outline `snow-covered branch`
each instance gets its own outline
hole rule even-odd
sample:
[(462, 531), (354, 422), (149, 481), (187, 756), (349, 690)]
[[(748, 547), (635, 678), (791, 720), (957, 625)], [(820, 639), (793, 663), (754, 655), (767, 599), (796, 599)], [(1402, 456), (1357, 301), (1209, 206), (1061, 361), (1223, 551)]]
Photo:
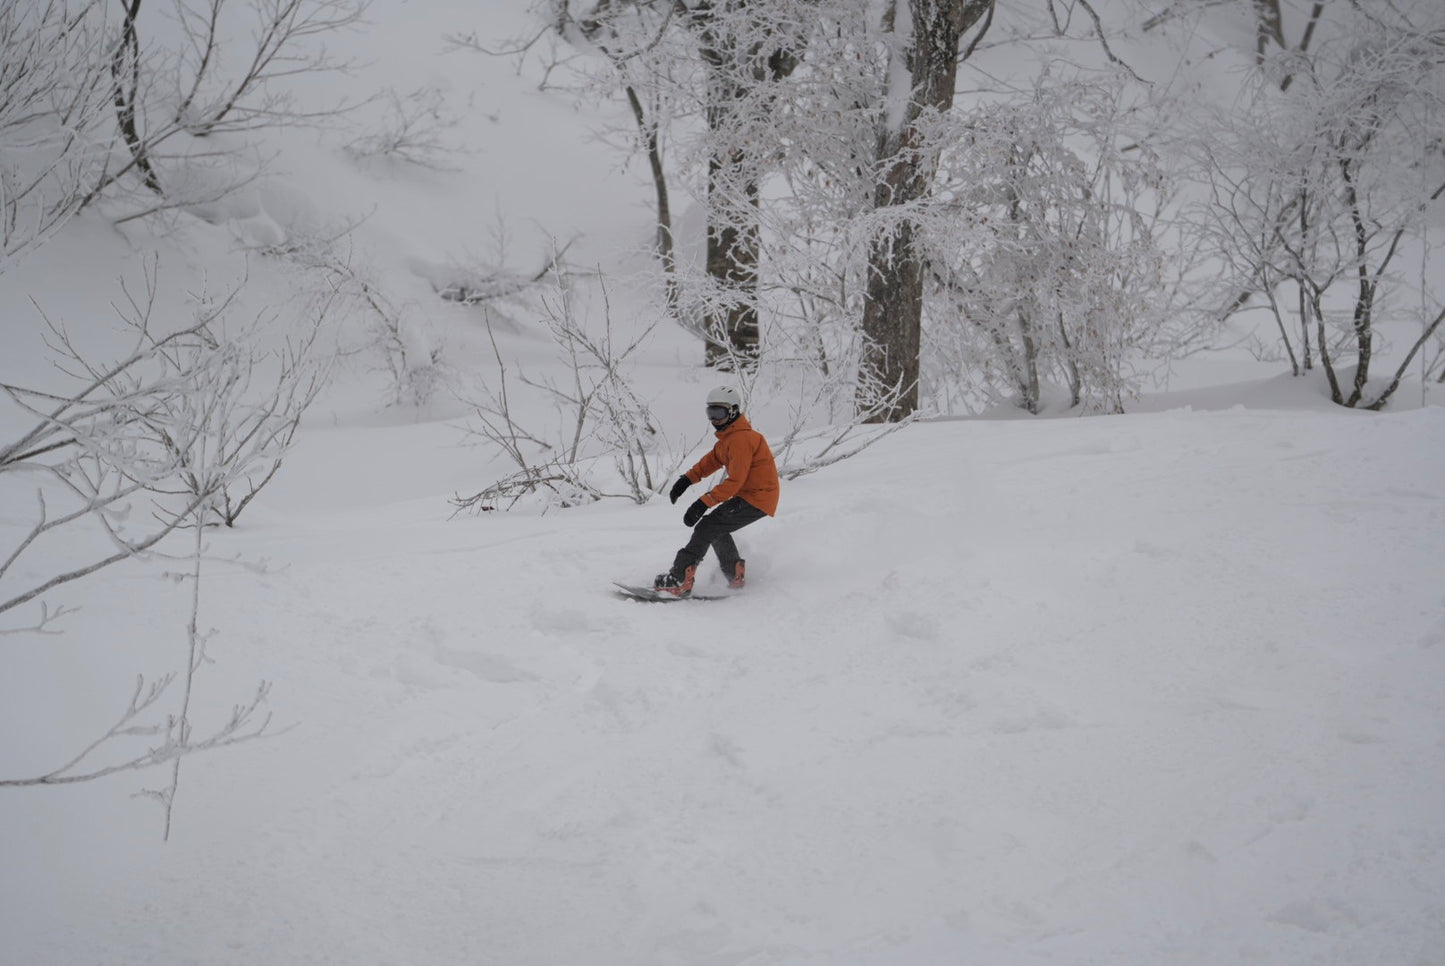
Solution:
[(43, 244), (83, 206), (95, 183), (103, 177), (111, 139), (101, 131), (109, 109), (108, 41), (102, 0), (43, 0), (33, 3), (0, 3), (0, 274), (27, 252)]
[[(123, 772), (143, 770), (178, 762), (182, 757), (230, 746), (266, 736), (272, 716), (262, 713), (271, 685), (263, 681), (249, 700), (233, 707), (227, 720), (205, 737), (194, 737), (182, 716), (166, 715), (160, 720), (145, 721), (148, 714), (159, 711), (159, 705), (176, 678), (173, 673), (149, 682), (139, 675), (128, 705), (108, 729), (65, 763), (43, 774), (20, 778), (0, 778), (0, 787), (54, 786), (92, 781)], [(123, 754), (119, 759), (103, 765), (92, 760), (103, 749), (133, 739), (150, 739), (148, 746), (140, 752)]]
[[(456, 510), (480, 511), (513, 506), (524, 496), (545, 492), (550, 505), (567, 506), (619, 495), (640, 503), (646, 502), (675, 475), (683, 457), (664, 438), (647, 402), (635, 390), (630, 379), (631, 359), (651, 332), (650, 326), (624, 344), (616, 342), (605, 285), (601, 286), (604, 317), (599, 331), (588, 324), (572, 279), (559, 270), (551, 296), (543, 299), (544, 323), (551, 335), (560, 379), (518, 374), (519, 388), (512, 383), (508, 364), (488, 323), (498, 374), (495, 389), (476, 406), (476, 433), (488, 441), (516, 470), (475, 494), (454, 499)], [(551, 404), (558, 417), (555, 429), (545, 430), (520, 426), (513, 394), (520, 388)], [(620, 494), (611, 488), (619, 483), (624, 489)]]
[[(278, 469), (302, 413), (319, 391), (327, 372), (327, 360), (317, 355), (316, 327), (277, 354), (264, 352), (246, 335), (228, 336), (224, 319), (238, 290), (202, 306), (192, 321), (167, 333), (155, 315), (156, 272), (148, 270), (142, 295), (127, 292), (119, 317), (131, 333), (131, 349), (114, 361), (96, 362), (59, 324), (48, 320), (55, 363), (75, 388), (46, 390), (0, 383), (0, 393), (34, 422), (0, 449), (0, 488), (36, 506), (30, 523), (0, 557), (0, 614), (36, 600), (55, 589), (150, 550), (198, 512), (215, 516), (230, 525)], [(42, 577), (21, 581), (16, 563), (44, 542), (86, 526), (95, 526), (110, 548)], [(274, 382), (255, 386), (253, 379), (267, 365), (275, 368)], [(153, 503), (153, 513), (134, 513), (144, 500)]]

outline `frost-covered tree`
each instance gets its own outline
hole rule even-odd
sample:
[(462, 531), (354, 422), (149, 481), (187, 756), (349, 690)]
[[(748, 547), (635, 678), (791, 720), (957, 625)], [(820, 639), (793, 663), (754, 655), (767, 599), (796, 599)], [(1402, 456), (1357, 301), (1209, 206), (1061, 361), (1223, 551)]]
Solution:
[(166, 210), (219, 201), (257, 175), (260, 154), (235, 136), (287, 123), (319, 123), (339, 105), (305, 106), (294, 99), (292, 87), (298, 76), (341, 67), (327, 52), (326, 36), (358, 23), (366, 0), (175, 0), (161, 4), (127, 0), (117, 6), (98, 0), (0, 2), (0, 270), (47, 239), (74, 214), (107, 198), (130, 198), (115, 217), (123, 221)]
[[(175, 0), (156, 12), (142, 0), (123, 0), (109, 59), (115, 120), (126, 152), (92, 191), (91, 201), (130, 178), (161, 199), (139, 213), (210, 201), (229, 193), (251, 175), (236, 169), (240, 151), (214, 146), (216, 135), (242, 133), (290, 123), (313, 123), (337, 110), (337, 105), (309, 109), (296, 101), (290, 82), (302, 75), (341, 68), (326, 50), (325, 36), (357, 24), (367, 0)], [(194, 175), (196, 168), (213, 169), (205, 178)], [(174, 166), (173, 179), (161, 170), (169, 164)]]
[[(132, 339), (129, 350), (115, 358), (99, 360), (58, 322), (50, 322), (52, 359), (63, 380), (58, 387), (0, 383), (0, 397), (12, 411), (6, 422), (28, 426), (0, 444), (0, 490), (23, 526), (0, 554), (0, 615), (44, 600), (55, 590), (123, 560), (140, 557), (189, 520), (230, 525), (280, 468), (302, 415), (316, 396), (331, 366), (314, 335), (330, 303), (317, 307), (300, 340), (282, 339), (279, 351), (264, 344), (262, 323), (228, 328), (235, 292), (218, 299), (197, 298), (194, 320), (171, 327), (155, 317), (156, 275), (150, 270), (142, 294), (125, 289), (119, 318)], [(44, 574), (21, 564), (51, 545), (51, 572)], [(98, 544), (80, 537), (83, 531), (100, 535)]]
[(705, 325), (707, 336), (707, 364), (724, 369), (755, 362), (760, 350), (757, 295), (761, 250), (760, 200), (761, 184), (777, 154), (767, 129), (779, 96), (777, 86), (795, 70), (807, 37), (808, 3), (781, 4), (764, 0), (725, 0), (721, 3), (700, 5), (688, 15), (708, 77), (705, 110), (708, 138), (706, 275), (713, 285)]
[(131, 338), (128, 351), (102, 359), (53, 322), (50, 343), (59, 377), (44, 385), (0, 384), (0, 398), (11, 410), (5, 422), (28, 427), (0, 443), (0, 499), (16, 511), (0, 542), (0, 637), (54, 633), (67, 608), (51, 602), (56, 593), (111, 566), (157, 553), (176, 532), (191, 529), (188, 580), (190, 597), (183, 670), (148, 679), (140, 675), (113, 725), (69, 757), (34, 775), (0, 775), (0, 787), (52, 786), (97, 780), (117, 773), (166, 767), (170, 778), (164, 787), (146, 792), (162, 804), (168, 836), (183, 757), (260, 737), (268, 728), (266, 681), (210, 730), (195, 727), (194, 677), (206, 663), (209, 635), (199, 623), (206, 529), (216, 523), (233, 524), (255, 495), (274, 478), (291, 444), (296, 425), (321, 386), (329, 365), (314, 334), (327, 305), (315, 306), (308, 335), (285, 343), (279, 351), (266, 347), (262, 323), (228, 328), (234, 298), (197, 298), (195, 317), (178, 326), (165, 324), (155, 309), (156, 277), (152, 269), (142, 293), (126, 292), (119, 315)]
[(1124, 81), (1072, 80), (1044, 73), (1028, 98), (1008, 98), (959, 112), (951, 124), (932, 205), (920, 221), (920, 244), (938, 296), (925, 330), (930, 389), (942, 406), (979, 390), (986, 399), (1005, 397), (1030, 412), (1039, 412), (1052, 384), (1067, 388), (1067, 405), (1117, 413), (1135, 388), (1134, 365), (1157, 337), (1169, 306), (1169, 254), (1162, 240), (1162, 221), (1171, 196), (1162, 161), (1130, 123)]
[[(545, 15), (558, 34), (580, 51), (601, 53), (608, 70), (586, 74), (593, 81), (621, 91), (634, 117), (638, 143), (648, 159), (657, 193), (658, 251), (666, 278), (670, 307), (680, 321), (703, 337), (707, 365), (730, 369), (755, 363), (759, 353), (758, 293), (761, 252), (761, 193), (779, 150), (770, 122), (781, 96), (780, 86), (795, 70), (811, 30), (811, 0), (707, 0), (677, 3), (660, 0), (552, 0)], [(698, 184), (705, 215), (703, 275), (684, 292), (678, 275), (663, 140), (670, 133), (684, 141), (680, 163)]]
[(0, 4), (0, 272), (4, 272), (19, 257), (43, 243), (81, 208), (97, 182), (103, 177), (110, 145), (101, 130), (108, 117), (111, 83), (107, 60), (109, 45), (101, 0), (48, 0), (31, 3), (7, 2)]
[(890, 421), (906, 417), (917, 409), (924, 291), (924, 258), (918, 240), (914, 208), (930, 196), (941, 144), (927, 136), (931, 121), (953, 108), (959, 59), (968, 51), (960, 46), (968, 30), (988, 31), (994, 0), (893, 0), (886, 15), (891, 25), (883, 111), (877, 135), (874, 207), (894, 214), (870, 241), (862, 331), (867, 343), (865, 369), (875, 382), (898, 391), (897, 401), (876, 417)]
[[(1395, 391), (1406, 369), (1440, 329), (1445, 293), (1415, 254), (1428, 247), (1429, 214), (1445, 193), (1445, 9), (1431, 2), (1388, 3), (1381, 1), (1343, 5), (1273, 5), (1258, 34), (1254, 69), (1243, 97), (1198, 146), (1212, 185), (1208, 213), (1219, 253), (1239, 290), (1262, 293), (1273, 311), (1281, 341), (1296, 375), (1321, 364), (1337, 404), (1379, 409)], [(1370, 385), (1382, 320), (1412, 319), (1417, 336), (1386, 384)], [(1299, 42), (1288, 43), (1292, 24), (1304, 24)]]
[[(1068, 10), (1047, 1), (998, 12), (991, 0), (760, 0), (665, 5), (659, 1), (548, 6), (552, 23), (576, 51), (601, 52), (608, 71), (586, 75), (599, 85), (622, 85), (659, 188), (659, 243), (670, 302), (686, 325), (696, 305), (694, 330), (708, 339), (710, 363), (750, 345), (752, 329), (765, 317), (773, 359), (808, 366), (812, 376), (853, 393), (855, 411), (871, 421), (903, 420), (920, 407), (920, 356), (929, 315), (958, 311), (964, 278), (956, 249), (933, 265), (928, 240), (959, 233), (969, 222), (967, 204), (991, 205), (1011, 175), (994, 154), (954, 149), (972, 137), (966, 119), (975, 105), (1035, 99), (1032, 88), (1009, 89), (979, 67), (985, 89), (956, 104), (961, 65), (985, 51), (997, 60), (1019, 50), (1068, 62), (1075, 54), (1038, 45), (1081, 33)], [(1104, 163), (1086, 146), (1020, 157), (1020, 171), (1054, 165), (1072, 149), (1084, 170), (1077, 200), (1030, 203), (1028, 213), (1091, 208), (1081, 223), (1099, 234), (1089, 259), (1061, 259), (1042, 241), (1031, 249), (998, 233), (991, 239), (999, 251), (977, 256), (1000, 265), (1040, 260), (1039, 272), (1062, 278), (1068, 264), (1074, 288), (1064, 311), (1072, 330), (1049, 325), (1050, 338), (1067, 339), (1069, 357), (1057, 374), (1077, 400), (1104, 408), (1118, 407), (1125, 354), (1135, 351), (1142, 335), (1107, 332), (1102, 327), (1132, 327), (1142, 316), (1131, 307), (1156, 273), (1147, 261), (1138, 268), (1139, 220), (1122, 212), (1123, 184), (1135, 175), (1112, 141)], [(707, 281), (684, 284), (675, 258), (665, 182), (669, 171), (691, 184), (708, 217)], [(1088, 3), (1079, 5), (1092, 59), (1106, 78), (1133, 78), (1099, 37), (1103, 22)], [(982, 319), (999, 318), (1014, 286), (996, 274), (972, 282), (971, 308)], [(948, 192), (940, 193), (940, 164), (949, 156)], [(1060, 132), (1086, 127), (1055, 112)], [(1155, 203), (1131, 185), (1128, 202)], [(1036, 408), (1038, 385), (1017, 398)], [(1083, 311), (1112, 300), (1115, 311)], [(1041, 239), (1054, 228), (1031, 228)], [(983, 193), (956, 190), (971, 183)]]

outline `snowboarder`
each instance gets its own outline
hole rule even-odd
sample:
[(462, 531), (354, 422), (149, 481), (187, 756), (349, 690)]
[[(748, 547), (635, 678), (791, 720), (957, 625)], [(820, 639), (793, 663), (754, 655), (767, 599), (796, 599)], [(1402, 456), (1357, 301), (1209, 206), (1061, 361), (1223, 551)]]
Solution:
[(717, 441), (712, 450), (675, 482), (668, 495), (673, 505), (688, 488), (723, 468), (727, 471), (724, 479), (685, 510), (683, 524), (694, 529), (686, 546), (677, 552), (671, 571), (658, 575), (653, 586), (657, 593), (685, 597), (692, 592), (697, 567), (711, 546), (730, 585), (734, 590), (745, 586), (745, 566), (731, 534), (765, 516), (775, 515), (781, 486), (774, 458), (767, 440), (753, 428), (741, 411), (741, 398), (735, 389), (725, 386), (711, 390), (706, 399), (706, 416), (716, 431)]

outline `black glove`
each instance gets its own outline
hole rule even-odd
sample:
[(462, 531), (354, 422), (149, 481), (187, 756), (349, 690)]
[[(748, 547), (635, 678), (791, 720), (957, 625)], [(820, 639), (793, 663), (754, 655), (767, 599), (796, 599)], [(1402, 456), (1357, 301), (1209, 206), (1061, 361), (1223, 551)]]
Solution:
[(679, 498), (692, 484), (685, 474), (679, 477), (672, 487), (668, 494), (671, 503), (675, 505)]
[(683, 519), (684, 525), (688, 527), (694, 527), (706, 512), (709, 507), (700, 499), (693, 502), (685, 512)]

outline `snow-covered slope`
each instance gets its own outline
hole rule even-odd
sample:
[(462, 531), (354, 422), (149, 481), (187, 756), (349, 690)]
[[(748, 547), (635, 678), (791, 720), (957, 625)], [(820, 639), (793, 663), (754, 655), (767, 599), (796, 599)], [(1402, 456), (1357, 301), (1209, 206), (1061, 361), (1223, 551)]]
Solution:
[[(0, 280), (0, 379), (56, 385), (35, 305), (102, 355), (120, 336), (112, 304), (156, 274), (158, 323), (188, 319), (187, 295), (241, 287), (235, 318), (282, 317), (299, 303), (297, 270), (255, 248), (355, 227), (337, 256), (394, 304), (411, 352), (442, 351), (459, 395), (386, 410), (364, 316), (333, 319), (354, 348), (275, 479), (232, 530), (208, 533), (199, 622), (214, 631), (192, 706), (200, 735), (270, 681), (271, 737), (184, 760), (169, 843), (152, 797), (170, 774), (130, 772), (67, 787), (0, 788), (0, 966), (794, 966), (1445, 965), (1445, 408), (1358, 414), (1327, 405), (1314, 386), (1238, 356), (1200, 356), (1182, 365), (1172, 394), (1151, 394), (1120, 418), (982, 419), (917, 424), (846, 462), (786, 484), (779, 515), (740, 533), (752, 585), (724, 602), (648, 605), (613, 598), (612, 580), (649, 580), (685, 540), (680, 507), (611, 500), (571, 510), (452, 516), (448, 500), (496, 480), (499, 463), (465, 433), (467, 392), (494, 377), (491, 338), (479, 311), (441, 302), (434, 291), (474, 269), (535, 273), (554, 242), (618, 280), (609, 294), (622, 341), (658, 315), (626, 282), (650, 236), (647, 173), (590, 136), (610, 110), (545, 95), (508, 60), (446, 51), (442, 35), (477, 28), (492, 40), (536, 30), (518, 2), (489, 0), (456, 10), (416, 2), (373, 5), (368, 26), (338, 43), (359, 65), (340, 82), (358, 98), (386, 89), (435, 99), (456, 172), (353, 160), (312, 130), (276, 134), (273, 174), (209, 211), (115, 224), (93, 209)], [(119, 564), (54, 596), (72, 611), (48, 635), (0, 634), (0, 779), (44, 775), (114, 724), (135, 685), (185, 666), (191, 585), (172, 558)], [(655, 330), (634, 373), (668, 440), (703, 440), (702, 396), (718, 377), (697, 368), (697, 342), (667, 324)], [(492, 315), (503, 353), (548, 376), (542, 312)], [(0, 506), (0, 553), (35, 521), (32, 493)], [(776, 442), (790, 401), (764, 384), (750, 415)], [(700, 237), (679, 185), (676, 223)], [(0, 406), (0, 435), (23, 424), (16, 408)], [(43, 577), (49, 546), (22, 564)]]
[[(1369, 417), (1319, 406), (1297, 410), (1172, 411), (1111, 419), (923, 424), (838, 467), (786, 486), (781, 514), (741, 534), (753, 585), (722, 603), (643, 605), (610, 598), (607, 583), (661, 570), (684, 535), (674, 506), (607, 504), (542, 516), (491, 514), (447, 521), (448, 472), (417, 486), (422, 447), (371, 465), (374, 490), (325, 475), (329, 452), (388, 452), (400, 430), (315, 429), (276, 494), (244, 529), (212, 538), (212, 555), (268, 562), (266, 571), (220, 566), (205, 585), (204, 619), (219, 629), (201, 685), (215, 715), (266, 677), (280, 735), (187, 762), (172, 843), (160, 846), (154, 804), (129, 798), (141, 779), (3, 794), (5, 963), (608, 964), (1439, 963), (1445, 934), (1445, 609), (1441, 581), (1445, 409)], [(49, 649), (31, 646), (23, 695), (7, 694), (4, 730), (11, 769), (52, 758), (118, 710), (126, 673), (181, 652), (180, 589), (139, 566), (115, 573)], [(107, 631), (128, 647), (73, 663), (70, 649)], [(315, 506), (302, 481), (335, 486), (337, 506)], [(446, 463), (456, 453), (438, 437), (430, 451)]]

